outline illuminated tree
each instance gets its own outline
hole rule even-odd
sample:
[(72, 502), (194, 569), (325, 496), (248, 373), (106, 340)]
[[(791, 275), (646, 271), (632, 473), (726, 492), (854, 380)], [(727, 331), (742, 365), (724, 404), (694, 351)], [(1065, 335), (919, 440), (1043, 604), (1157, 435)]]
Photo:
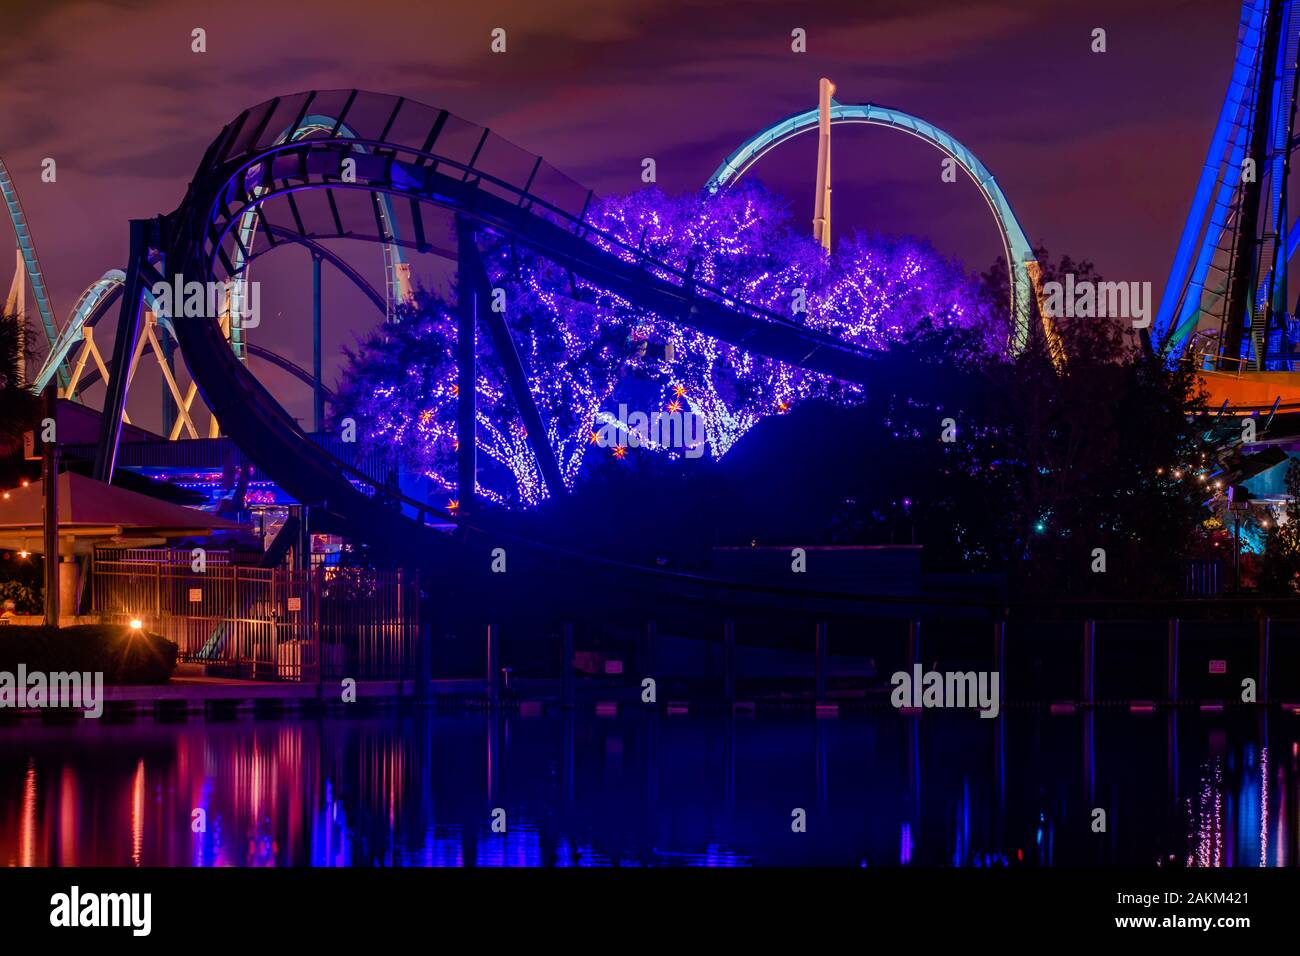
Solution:
[[(638, 306), (519, 246), (488, 235), (481, 245), (491, 284), (504, 291), (506, 322), (527, 370), (531, 389), (565, 481), (572, 487), (593, 453), (626, 457), (628, 449), (601, 447), (591, 438), (620, 404), (641, 411), (694, 413), (704, 419), (709, 455), (721, 459), (755, 423), (815, 397), (842, 404), (860, 401), (861, 389), (729, 345)], [(592, 240), (628, 261), (661, 261), (735, 297), (871, 350), (879, 350), (922, 321), (938, 328), (978, 329), (991, 348), (1006, 340), (993, 307), (963, 273), (918, 239), (847, 236), (830, 257), (791, 219), (787, 206), (755, 184), (743, 184), (724, 193), (667, 197), (654, 188), (600, 203), (588, 217), (592, 224), (633, 248)], [(437, 295), (423, 293), (414, 308), (381, 328), (350, 355), (337, 413), (356, 417), (363, 445), (390, 451), (448, 495), (454, 494), (456, 445), (455, 306)], [(547, 494), (499, 363), (484, 335), (480, 338), (477, 388), (480, 495), (506, 506), (536, 506)], [(651, 449), (660, 453), (681, 454), (682, 449)]]
[(1271, 593), (1293, 593), (1300, 589), (1300, 461), (1293, 459), (1288, 463), (1285, 475), (1285, 486), (1289, 497), (1277, 520), (1272, 522), (1265, 544), (1261, 563), (1260, 588)]

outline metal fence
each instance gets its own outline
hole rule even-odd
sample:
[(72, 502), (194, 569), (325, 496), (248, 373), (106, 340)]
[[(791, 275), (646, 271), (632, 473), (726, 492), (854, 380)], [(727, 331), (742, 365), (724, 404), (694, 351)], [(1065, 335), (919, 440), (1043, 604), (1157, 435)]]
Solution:
[(305, 571), (209, 565), (205, 573), (196, 573), (185, 563), (96, 560), (92, 572), (93, 609), (107, 623), (140, 620), (145, 628), (177, 642), (179, 661), (206, 664), (210, 674), (260, 680), (313, 681), (351, 677), (358, 679), (400, 679), (418, 676), (419, 599), (418, 584), (412, 575), (363, 569), (323, 567)]
[[(120, 549), (97, 549), (95, 556), (98, 561), (154, 564), (160, 562), (170, 565), (192, 565), (194, 556), (192, 549), (182, 549), (122, 548)], [(225, 550), (204, 549), (203, 559), (206, 564), (232, 564), (230, 552)]]

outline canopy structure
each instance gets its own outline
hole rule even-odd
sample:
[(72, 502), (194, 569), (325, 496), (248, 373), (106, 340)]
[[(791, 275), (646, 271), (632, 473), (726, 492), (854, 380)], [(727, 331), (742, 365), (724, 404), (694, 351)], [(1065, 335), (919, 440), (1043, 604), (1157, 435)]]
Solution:
[[(243, 526), (213, 514), (174, 504), (65, 471), (58, 478), (58, 510), (60, 550), (64, 556), (89, 552), (96, 544), (109, 543), (120, 546), (151, 546), (178, 538), (202, 537), (218, 531), (240, 531)], [(40, 553), (43, 549), (42, 539), (44, 498), (43, 483), (39, 482), (0, 493), (0, 548)]]

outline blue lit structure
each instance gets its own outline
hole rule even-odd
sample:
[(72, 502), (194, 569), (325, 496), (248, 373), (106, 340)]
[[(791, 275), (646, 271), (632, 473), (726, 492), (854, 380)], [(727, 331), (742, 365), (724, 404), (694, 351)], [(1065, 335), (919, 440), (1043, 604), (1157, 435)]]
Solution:
[[(478, 290), (462, 300), (486, 305), (485, 277), (470, 236), (480, 228), (517, 240), (583, 277), (675, 321), (756, 353), (853, 381), (865, 380), (871, 360), (866, 351), (784, 316), (734, 298), (596, 228), (585, 217), (593, 195), (542, 162), (451, 114), (400, 98), (356, 91), (331, 91), (277, 98), (243, 113), (212, 144), (180, 209), (167, 216), (133, 223), (132, 259), (126, 277), (113, 360), (135, 352), (142, 292), (162, 274), (200, 281), (241, 276), (255, 257), (288, 241), (310, 243), (341, 236), (445, 255), (429, 238), (453, 223), (461, 237), (457, 254), (463, 289)], [(178, 319), (172, 322), (187, 364), (210, 409), (255, 463), (298, 501), (329, 502), (321, 520), (358, 537), (404, 538), (412, 529), (404, 516), (358, 491), (347, 478), (349, 469), (310, 441), (231, 350), (214, 321)], [(483, 306), (470, 315), (470, 337), (478, 324), (490, 332), (548, 486), (557, 485), (553, 457), (516, 354), (500, 316)], [(106, 402), (96, 472), (106, 478), (112, 474), (127, 382), (114, 372)], [(268, 131), (300, 128), (314, 117), (312, 135), (297, 139)], [(473, 433), (466, 435), (461, 447), (473, 447)], [(347, 202), (359, 192), (369, 203)]]
[[(1286, 208), (1289, 155), (1294, 146), (1297, 58), (1300, 53), (1300, 21), (1294, 0), (1243, 0), (1232, 74), (1153, 325), (1153, 341), (1172, 364), (1181, 358), (1198, 332), (1208, 343), (1197, 351), (1202, 359), (1228, 370), (1290, 370), (1289, 345), (1293, 317), (1286, 308), (1288, 262), (1300, 243), (1300, 233), (1290, 234)], [(1256, 159), (1257, 188), (1242, 174), (1248, 157)]]

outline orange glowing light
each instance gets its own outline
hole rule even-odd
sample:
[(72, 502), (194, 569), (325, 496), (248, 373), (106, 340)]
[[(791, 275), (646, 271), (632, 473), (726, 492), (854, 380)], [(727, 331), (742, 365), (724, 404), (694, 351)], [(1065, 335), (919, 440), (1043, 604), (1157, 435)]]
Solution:
[(673, 393), (675, 397), (680, 398), (686, 395), (686, 386), (678, 384), (673, 387)]
[(676, 413), (680, 412), (682, 407), (681, 402), (675, 400), (667, 405), (667, 410), (671, 413)]
[(453, 397), (458, 396), (459, 394), (459, 387), (458, 383), (453, 383), (451, 387), (451, 393)]
[(612, 451), (615, 458), (620, 459), (624, 458), (626, 454), (626, 446), (618, 445), (613, 448)]
[(458, 499), (449, 499), (447, 506), (448, 511), (453, 512), (457, 512), (460, 506)]
[(786, 401), (782, 400), (783, 401), (778, 402), (777, 407), (778, 412), (782, 414), (787, 413), (790, 407)]

